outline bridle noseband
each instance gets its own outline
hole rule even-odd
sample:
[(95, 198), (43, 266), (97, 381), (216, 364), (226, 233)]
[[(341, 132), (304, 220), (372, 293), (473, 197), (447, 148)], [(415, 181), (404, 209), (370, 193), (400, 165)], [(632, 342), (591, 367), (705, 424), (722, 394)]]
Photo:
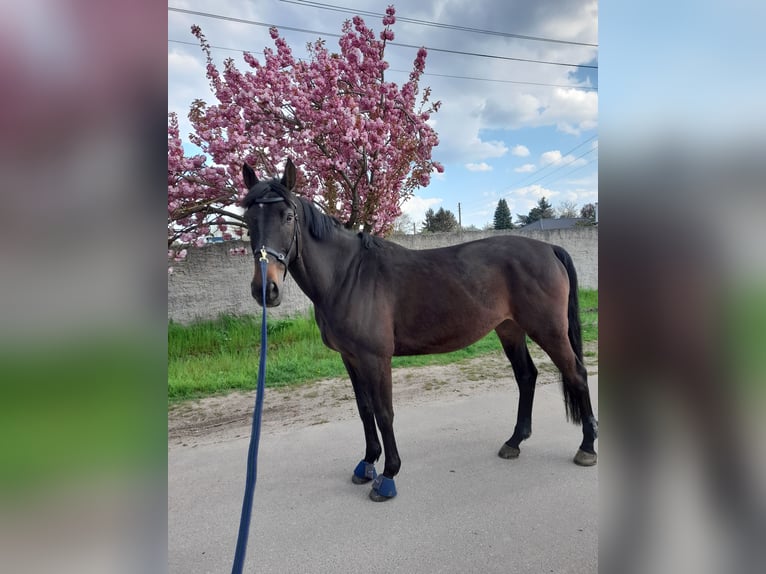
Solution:
[(278, 251), (268, 246), (264, 245), (257, 251), (253, 251), (254, 256), (257, 257), (263, 252), (274, 257), (278, 263), (282, 264), (284, 268), (284, 272), (283, 281), (287, 274), (289, 263), (288, 258), (294, 244), (297, 248), (295, 260), (300, 260), (300, 230), (297, 205), (285, 198), (281, 197), (272, 197), (270, 198), (263, 198), (253, 201), (254, 204), (263, 204), (285, 202), (293, 208), (294, 214), (294, 231), (290, 243), (287, 248), (286, 252)]

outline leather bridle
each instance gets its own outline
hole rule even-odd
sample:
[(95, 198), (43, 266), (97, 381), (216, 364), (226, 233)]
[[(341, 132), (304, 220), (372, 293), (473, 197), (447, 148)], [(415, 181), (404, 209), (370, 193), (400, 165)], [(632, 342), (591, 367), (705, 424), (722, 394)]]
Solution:
[(258, 204), (263, 204), (276, 203), (284, 201), (293, 208), (294, 214), (294, 228), (291, 240), (285, 252), (278, 251), (264, 244), (260, 249), (253, 249), (253, 256), (258, 257), (262, 251), (275, 258), (277, 262), (283, 265), (284, 269), (283, 281), (287, 274), (288, 268), (290, 262), (288, 258), (295, 244), (297, 251), (295, 260), (300, 259), (301, 248), (300, 243), (300, 229), (297, 205), (293, 202), (283, 197), (271, 197), (254, 200), (253, 203)]

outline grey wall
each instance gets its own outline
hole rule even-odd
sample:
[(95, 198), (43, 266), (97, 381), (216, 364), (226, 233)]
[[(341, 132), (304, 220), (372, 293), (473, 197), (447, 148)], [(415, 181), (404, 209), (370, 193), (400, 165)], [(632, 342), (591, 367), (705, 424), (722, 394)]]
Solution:
[[(233, 242), (208, 245), (198, 249), (190, 249), (185, 261), (172, 263), (173, 272), (168, 275), (168, 319), (180, 323), (187, 324), (198, 319), (212, 319), (222, 314), (242, 315), (260, 313), (260, 308), (250, 295), (250, 282), (254, 269), (254, 262), (251, 255), (235, 256), (229, 254), (229, 249), (240, 244)], [(524, 235), (562, 246), (570, 253), (576, 267), (580, 286), (597, 289), (598, 267), (598, 227), (583, 227), (563, 230), (527, 231)], [(515, 231), (478, 231), (480, 232), (447, 233), (395, 236), (390, 239), (408, 248), (419, 249), (442, 247), (499, 234), (522, 234)], [(310, 302), (288, 275), (284, 288), (283, 303), (278, 307), (269, 309), (270, 317), (288, 317), (307, 311), (310, 307)]]

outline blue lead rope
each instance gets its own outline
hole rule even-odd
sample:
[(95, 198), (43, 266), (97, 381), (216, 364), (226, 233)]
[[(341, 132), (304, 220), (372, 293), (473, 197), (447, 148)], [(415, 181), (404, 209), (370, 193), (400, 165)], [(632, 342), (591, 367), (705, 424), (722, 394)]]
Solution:
[(257, 477), (257, 462), (265, 381), (267, 333), (266, 310), (266, 276), (268, 259), (264, 248), (261, 252), (260, 263), (262, 279), (262, 298), (263, 306), (261, 336), (261, 344), (259, 366), (257, 382), (257, 392), (247, 462), (246, 482), (238, 536), (234, 560), (232, 568), (232, 574), (242, 574), (244, 566), (254, 494)]

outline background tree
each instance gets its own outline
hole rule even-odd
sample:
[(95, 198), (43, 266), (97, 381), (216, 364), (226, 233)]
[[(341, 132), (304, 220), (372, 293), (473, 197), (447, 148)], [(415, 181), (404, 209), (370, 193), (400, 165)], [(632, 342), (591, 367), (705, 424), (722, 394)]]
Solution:
[(451, 211), (440, 208), (435, 214), (433, 209), (429, 209), (425, 214), (425, 219), (422, 230), (425, 232), (447, 232), (456, 230), (459, 225), (455, 216)]
[(430, 158), (439, 138), (427, 122), (441, 102), (430, 102), (430, 87), (419, 94), (419, 81), (425, 67), (426, 49), (419, 49), (408, 81), (400, 87), (384, 78), (388, 64), (384, 58), (386, 43), (394, 39), (395, 8), (388, 7), (379, 39), (358, 15), (343, 25), (339, 54), (330, 53), (321, 39), (308, 46), (309, 56), (304, 60), (297, 60), (275, 27), (269, 31), (277, 49), (265, 48), (263, 63), (247, 52), (243, 57), (250, 70), (243, 74), (231, 59), (226, 59), (222, 73), (212, 61), (210, 46), (198, 25), (191, 28), (207, 58), (207, 76), (217, 102), (214, 106), (195, 99), (188, 114), (194, 131), (188, 138), (204, 153), (191, 157), (185, 156), (175, 115), (168, 116), (168, 243), (201, 244), (212, 226), (219, 226), (226, 238), (230, 226), (240, 235), (245, 222), (234, 207), (245, 192), (241, 180), (241, 164), (247, 162), (254, 167), (259, 178), (280, 174), (278, 163), (289, 157), (300, 167), (298, 191), (352, 228), (379, 234), (389, 231), (403, 203), (419, 187), (428, 185), (432, 171), (443, 172), (443, 166)]
[(595, 205), (592, 203), (587, 203), (581, 208), (580, 213), (580, 217), (588, 219), (595, 222)]
[(579, 216), (576, 203), (571, 201), (561, 201), (559, 205), (555, 211), (558, 218), (578, 218)]
[(521, 225), (527, 225), (541, 219), (554, 218), (554, 211), (551, 205), (545, 197), (541, 197), (536, 206), (531, 209), (527, 215), (516, 214)]
[(414, 228), (415, 224), (411, 217), (405, 213), (401, 213), (395, 220), (392, 227), (392, 234), (404, 235), (409, 234), (414, 232)]
[(494, 230), (507, 229), (512, 229), (513, 227), (512, 218), (510, 210), (505, 199), (500, 199), (494, 214)]

